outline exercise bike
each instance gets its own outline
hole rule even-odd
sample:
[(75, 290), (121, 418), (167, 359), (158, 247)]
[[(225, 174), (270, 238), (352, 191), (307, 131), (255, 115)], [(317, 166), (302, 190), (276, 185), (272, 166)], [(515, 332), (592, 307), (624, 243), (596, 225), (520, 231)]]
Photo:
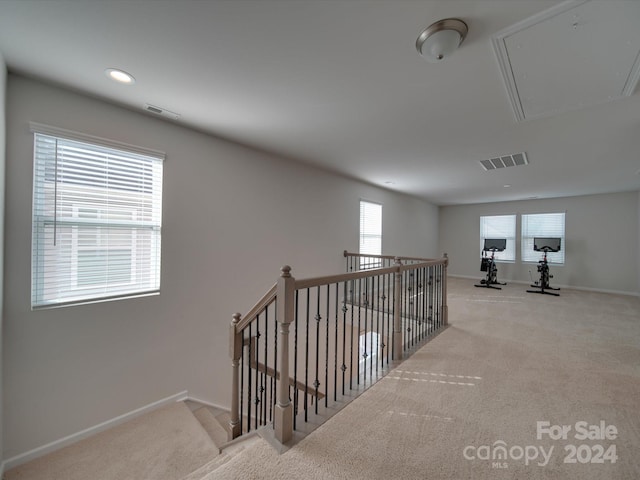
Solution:
[[(497, 287), (496, 285), (506, 285), (506, 283), (499, 282), (497, 279), (497, 268), (495, 260), (495, 252), (500, 252), (505, 250), (506, 246), (506, 239), (484, 239), (484, 247), (482, 251), (481, 267), (480, 270), (486, 273), (486, 278), (481, 280), (480, 279), (480, 284), (475, 284), (475, 287), (483, 287), (501, 290), (501, 287)], [(488, 252), (492, 252), (490, 256), (488, 256)]]
[(561, 295), (548, 290), (558, 291), (561, 288), (554, 288), (549, 285), (549, 279), (554, 277), (549, 272), (549, 267), (547, 259), (547, 253), (560, 251), (561, 238), (534, 238), (534, 251), (544, 252), (543, 259), (538, 262), (537, 270), (540, 274), (540, 279), (530, 286), (540, 290), (527, 290), (528, 293), (535, 293), (557, 296)]

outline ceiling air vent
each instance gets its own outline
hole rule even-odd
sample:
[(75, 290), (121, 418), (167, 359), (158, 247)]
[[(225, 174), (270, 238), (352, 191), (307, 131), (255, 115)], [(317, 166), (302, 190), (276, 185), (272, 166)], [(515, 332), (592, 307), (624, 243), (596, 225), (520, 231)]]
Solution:
[(180, 118), (180, 115), (178, 114), (162, 108), (148, 104), (145, 104), (144, 107), (145, 110), (154, 114), (162, 116), (176, 120)]
[(508, 167), (527, 165), (529, 163), (525, 152), (520, 153), (492, 158), (487, 160), (480, 160), (479, 162), (485, 171), (500, 169)]

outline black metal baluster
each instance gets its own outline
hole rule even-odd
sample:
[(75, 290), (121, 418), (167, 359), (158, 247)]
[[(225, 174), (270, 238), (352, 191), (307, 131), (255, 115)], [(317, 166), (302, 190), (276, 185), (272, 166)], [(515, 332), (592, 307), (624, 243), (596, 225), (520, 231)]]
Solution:
[(318, 415), (318, 389), (320, 385), (319, 378), (319, 348), (320, 326), (321, 320), (322, 318), (320, 314), (320, 302), (321, 290), (319, 285), (316, 289), (317, 302), (316, 309), (316, 314), (314, 318), (316, 321), (316, 341), (315, 350), (316, 354), (315, 363), (315, 378), (314, 382), (315, 398), (315, 414)]
[[(388, 349), (385, 343), (385, 324), (389, 317), (387, 310), (387, 293), (386, 289), (387, 285), (387, 274), (382, 275), (382, 298), (381, 296), (382, 304), (382, 321), (381, 336), (382, 340), (380, 352), (381, 358), (381, 365), (384, 366), (385, 356), (387, 357), (387, 364), (388, 362)], [(387, 332), (388, 335), (388, 329)]]
[(442, 277), (443, 267), (441, 264), (437, 266), (438, 276), (438, 302), (437, 306), (438, 310), (438, 329), (442, 326), (441, 312), (442, 302), (443, 301), (442, 296), (443, 291), (442, 290)]
[(243, 343), (241, 351), (240, 368), (240, 401), (239, 412), (240, 432), (243, 433), (243, 419), (244, 397), (244, 371), (246, 366), (245, 355), (245, 349), (244, 345), (245, 339), (245, 332), (243, 329), (242, 334), (242, 341)]
[[(295, 321), (294, 344), (294, 388), (293, 392), (294, 402), (294, 406), (293, 427), (295, 431), (298, 412), (298, 402), (299, 398), (298, 383), (298, 335), (299, 301), (299, 292), (300, 291), (296, 290), (295, 297)], [(281, 377), (281, 381), (288, 381), (290, 380)]]
[(395, 344), (395, 326), (394, 324), (396, 303), (395, 278), (396, 273), (391, 273), (389, 280), (389, 290), (390, 294), (389, 299), (389, 306), (391, 314), (388, 326), (389, 326), (388, 330), (390, 337), (391, 355), (392, 359), (396, 359)]
[(408, 286), (406, 290), (406, 304), (407, 326), (407, 340), (406, 349), (409, 350), (413, 344), (412, 339), (413, 325), (412, 323), (413, 317), (411, 309), (412, 309), (411, 289), (412, 281), (412, 275), (410, 275), (410, 271), (406, 271), (406, 281)]
[(422, 317), (424, 324), (425, 330), (424, 328), (424, 332), (425, 339), (429, 334), (429, 325), (427, 317), (428, 317), (427, 300), (427, 293), (428, 271), (428, 267), (423, 267), (422, 272)]
[(325, 408), (329, 407), (328, 406), (328, 401), (329, 393), (328, 389), (329, 383), (328, 384), (329, 354), (329, 328), (330, 330), (329, 321), (329, 316), (330, 288), (330, 284), (327, 284), (326, 301), (326, 312), (325, 318), (326, 322), (325, 333), (325, 380), (324, 384), (325, 386)]
[(414, 281), (413, 304), (413, 309), (415, 318), (414, 323), (414, 340), (416, 345), (418, 345), (420, 340), (421, 334), (422, 324), (420, 315), (419, 310), (419, 270), (415, 268), (414, 273)]
[(370, 307), (370, 344), (368, 352), (369, 356), (369, 373), (370, 379), (372, 379), (374, 370), (373, 365), (373, 361), (377, 347), (377, 345), (374, 349), (374, 332), (377, 337), (377, 330), (374, 331), (374, 320), (376, 308), (377, 307), (376, 302), (377, 294), (376, 285), (375, 281), (376, 277), (372, 275), (371, 280)]
[(268, 352), (269, 348), (268, 337), (268, 310), (269, 306), (265, 307), (265, 328), (264, 326), (265, 337), (264, 344), (265, 342), (264, 355), (264, 376), (265, 383), (262, 395), (262, 407), (263, 411), (262, 418), (262, 425), (265, 425), (267, 422), (267, 403), (266, 399), (267, 397), (268, 377)]
[(276, 396), (274, 395), (274, 391), (277, 386), (278, 366), (277, 362), (278, 356), (278, 334), (277, 301), (277, 296), (274, 302), (275, 321), (274, 322), (274, 330), (274, 375), (272, 383), (271, 395), (270, 408), (270, 420), (273, 421), (273, 407), (275, 406)]
[(311, 289), (307, 288), (306, 309), (306, 329), (305, 336), (306, 334), (305, 355), (305, 366), (304, 405), (304, 412), (305, 422), (308, 422), (308, 378), (309, 356), (309, 329), (310, 307), (310, 290)]
[(438, 315), (438, 292), (437, 271), (437, 267), (433, 265), (432, 270), (432, 290), (433, 288), (432, 296), (433, 294), (432, 314), (434, 329), (435, 332), (439, 328)]
[(358, 334), (357, 343), (357, 357), (358, 361), (356, 365), (356, 379), (357, 385), (360, 385), (360, 341), (361, 323), (362, 301), (362, 279), (358, 279), (358, 321), (357, 336)]
[(339, 305), (339, 283), (334, 284), (336, 288), (335, 295), (335, 323), (334, 346), (334, 402), (338, 401), (337, 400), (337, 373), (338, 365), (337, 367), (338, 357), (338, 339), (339, 319), (339, 315), (338, 311)]
[(256, 329), (255, 346), (255, 350), (253, 353), (253, 357), (251, 357), (255, 359), (255, 381), (254, 416), (255, 414), (254, 424), (256, 429), (258, 428), (259, 416), (259, 396), (260, 394), (258, 385), (259, 377), (259, 342), (261, 334), (259, 326), (260, 315), (256, 315)]
[(428, 309), (427, 298), (428, 269), (428, 267), (424, 267), (422, 270), (422, 316), (425, 327), (425, 337), (429, 337)]
[(410, 318), (408, 306), (408, 299), (409, 295), (407, 290), (409, 287), (408, 270), (403, 273), (403, 288), (402, 290), (404, 298), (403, 306), (403, 310), (401, 313), (401, 317), (406, 321), (402, 323), (406, 324), (403, 329), (404, 339), (403, 345), (404, 343), (403, 351), (408, 349), (410, 345), (410, 337), (409, 337), (411, 329), (410, 324)]
[(415, 270), (416, 276), (416, 285), (415, 300), (416, 320), (418, 328), (417, 329), (417, 336), (418, 342), (422, 341), (424, 337), (424, 323), (422, 313), (422, 270), (423, 269), (419, 268)]
[(380, 321), (380, 311), (381, 307), (380, 304), (382, 292), (380, 292), (381, 282), (381, 276), (377, 276), (376, 305), (376, 332), (377, 336), (376, 338), (377, 342), (376, 351), (376, 377), (379, 371), (380, 363), (382, 356), (381, 348)]
[(249, 337), (248, 346), (248, 360), (249, 358), (247, 373), (248, 386), (247, 405), (247, 432), (251, 431), (251, 414), (252, 392), (252, 367), (251, 363), (252, 359), (252, 323), (249, 323), (248, 328)]
[(351, 312), (350, 335), (350, 373), (349, 378), (350, 390), (353, 389), (353, 337), (354, 323), (355, 319), (354, 319), (356, 304), (360, 301), (356, 297), (354, 290), (355, 282), (351, 279)]
[(436, 331), (437, 328), (435, 320), (434, 303), (435, 288), (434, 273), (434, 268), (432, 265), (429, 269), (429, 289), (430, 293), (429, 304), (429, 319), (432, 333)]
[[(367, 359), (369, 356), (369, 351), (367, 348), (367, 336), (369, 332), (368, 329), (368, 318), (370, 298), (369, 287), (369, 278), (364, 278), (365, 287), (364, 306), (365, 310), (364, 323), (365, 321), (364, 330), (364, 352), (362, 353), (363, 363), (362, 361), (363, 369), (362, 375), (363, 377), (363, 382), (366, 386), (367, 368)], [(360, 339), (361, 337), (361, 331), (359, 330)]]
[(346, 320), (348, 308), (346, 307), (348, 289), (347, 282), (344, 282), (344, 297), (342, 310), (343, 314), (342, 344), (342, 363), (341, 367), (342, 375), (342, 394), (344, 397), (345, 391), (345, 376), (347, 367), (346, 366)]
[(435, 322), (438, 329), (440, 328), (440, 320), (439, 316), (440, 310), (439, 306), (440, 298), (440, 290), (438, 270), (437, 265), (434, 269), (434, 285), (435, 291), (434, 308), (434, 312)]

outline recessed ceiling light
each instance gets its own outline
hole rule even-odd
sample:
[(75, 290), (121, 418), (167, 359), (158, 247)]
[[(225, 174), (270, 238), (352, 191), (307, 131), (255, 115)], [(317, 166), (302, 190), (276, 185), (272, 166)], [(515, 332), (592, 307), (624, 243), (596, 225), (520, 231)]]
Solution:
[(512, 186), (510, 184), (506, 184), (502, 186), (505, 188), (509, 188)]
[(387, 185), (393, 185), (396, 183), (393, 181), (385, 181), (384, 183)]
[(119, 83), (127, 85), (133, 85), (135, 82), (135, 78), (130, 74), (122, 70), (113, 68), (109, 68), (105, 70), (105, 74), (111, 79)]

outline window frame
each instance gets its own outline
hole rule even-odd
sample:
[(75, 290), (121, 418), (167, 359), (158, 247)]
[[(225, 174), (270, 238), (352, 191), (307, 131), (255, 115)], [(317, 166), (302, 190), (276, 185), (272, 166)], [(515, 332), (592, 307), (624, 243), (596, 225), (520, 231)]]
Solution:
[[(382, 255), (383, 217), (383, 204), (367, 200), (360, 199), (359, 206), (359, 253), (362, 255)], [(364, 257), (360, 256), (359, 267), (362, 271), (364, 269), (377, 268), (382, 266), (382, 262), (380, 258)], [(374, 227), (378, 227), (377, 229), (379, 233), (370, 233), (365, 230), (372, 225), (366, 225), (367, 215), (371, 215), (371, 211), (367, 214), (367, 210), (375, 209), (379, 210), (379, 220)], [(368, 244), (367, 240), (371, 241), (377, 239), (375, 252), (371, 251), (363, 251), (363, 246)]]
[[(507, 242), (507, 248), (502, 252), (495, 252), (494, 257), (497, 263), (516, 263), (516, 240), (517, 214), (501, 214), (499, 215), (480, 215), (480, 255), (482, 255), (484, 244), (484, 240), (487, 238), (506, 238)], [(483, 220), (491, 218), (502, 218), (506, 221), (508, 219), (512, 220), (512, 225), (500, 225), (490, 226), (485, 223), (489, 223)], [(504, 234), (501, 232), (494, 234), (486, 231), (489, 229), (498, 230), (502, 230), (506, 227), (510, 227), (512, 230), (512, 235)], [(512, 252), (512, 258), (508, 256)]]
[[(522, 263), (533, 264), (537, 263), (542, 259), (543, 253), (533, 251), (534, 237), (556, 237), (561, 238), (561, 248), (559, 252), (547, 252), (547, 263), (551, 265), (564, 266), (566, 258), (565, 254), (566, 250), (565, 233), (566, 235), (566, 212), (546, 212), (540, 213), (521, 214), (520, 243), (521, 241), (521, 259)], [(529, 221), (531, 217), (544, 217), (546, 216), (561, 216), (562, 220), (560, 233), (560, 223), (556, 222), (544, 226), (542, 230), (538, 229), (532, 233), (529, 233)]]
[[(165, 153), (32, 122), (30, 126), (34, 141), (33, 162), (32, 244), (31, 267), (31, 306), (32, 310), (159, 294), (161, 275), (161, 251), (163, 167)], [(91, 262), (89, 276), (82, 276), (82, 252), (92, 252), (107, 256)], [(65, 160), (58, 152), (59, 142), (64, 148), (83, 147), (77, 158)], [(74, 180), (59, 179), (59, 163), (72, 165)], [(132, 168), (132, 172), (114, 172), (109, 159), (116, 157), (126, 169)], [(53, 152), (46, 146), (53, 141), (57, 147)], [(144, 166), (146, 170), (135, 170), (136, 163)], [(119, 252), (120, 256), (114, 260), (109, 256)], [(117, 186), (108, 187), (108, 182), (112, 182)], [(110, 279), (108, 275), (114, 275), (117, 280)], [(54, 244), (60, 236), (59, 246)], [(113, 205), (108, 199), (114, 196)], [(121, 262), (128, 260), (128, 267)], [(125, 184), (117, 185), (118, 179)]]

